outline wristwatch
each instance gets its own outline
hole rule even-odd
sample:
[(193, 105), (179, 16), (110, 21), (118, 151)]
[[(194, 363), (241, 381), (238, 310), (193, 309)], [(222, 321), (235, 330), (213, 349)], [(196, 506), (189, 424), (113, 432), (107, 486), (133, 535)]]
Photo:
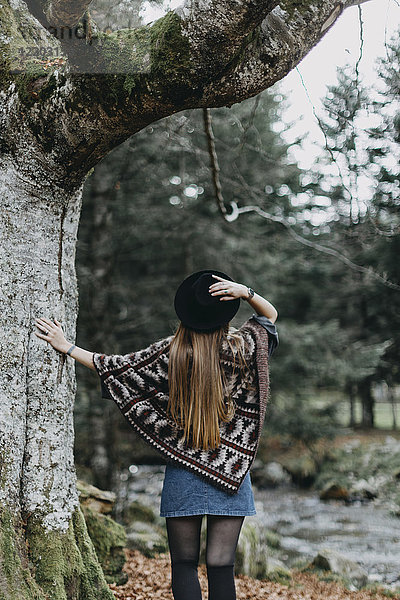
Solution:
[(248, 299), (253, 298), (253, 297), (255, 293), (253, 289), (249, 287), (248, 288)]

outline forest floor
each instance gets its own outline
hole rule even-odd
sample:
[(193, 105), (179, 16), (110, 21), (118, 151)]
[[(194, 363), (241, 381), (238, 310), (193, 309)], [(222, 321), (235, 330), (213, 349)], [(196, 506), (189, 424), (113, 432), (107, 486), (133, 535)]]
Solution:
[[(265, 580), (259, 580), (243, 575), (235, 576), (237, 600), (385, 600), (389, 597), (396, 600), (400, 600), (400, 596), (387, 595), (378, 592), (362, 590), (356, 591), (350, 591), (336, 582), (329, 582), (319, 579), (316, 574), (302, 573), (293, 569), (291, 585), (285, 585)], [(170, 559), (169, 554), (161, 554), (154, 558), (147, 558), (136, 550), (125, 549), (126, 562), (123, 570), (128, 574), (129, 578), (126, 584), (118, 586), (113, 583), (109, 586), (114, 595), (116, 600), (173, 600), (171, 589)], [(205, 565), (199, 565), (199, 578), (204, 600), (207, 598), (207, 578)]]

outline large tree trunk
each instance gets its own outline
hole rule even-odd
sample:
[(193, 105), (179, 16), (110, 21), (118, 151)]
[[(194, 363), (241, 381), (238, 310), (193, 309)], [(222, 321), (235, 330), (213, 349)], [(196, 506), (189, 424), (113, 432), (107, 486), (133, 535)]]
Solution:
[(0, 393), (1, 416), (0, 473), (0, 597), (8, 600), (43, 599), (48, 598), (52, 600), (114, 598), (105, 581), (83, 519), (77, 494), (73, 452), (73, 407), (76, 383), (74, 361), (55, 351), (45, 342), (34, 335), (34, 319), (40, 316), (56, 317), (62, 324), (68, 340), (74, 340), (77, 309), (77, 285), (74, 267), (75, 246), (81, 203), (81, 187), (69, 192), (58, 188), (56, 181), (39, 167), (32, 152), (22, 176), (10, 159), (0, 161), (0, 194), (2, 201), (0, 216), (0, 236), (2, 247), (0, 267), (1, 314)]

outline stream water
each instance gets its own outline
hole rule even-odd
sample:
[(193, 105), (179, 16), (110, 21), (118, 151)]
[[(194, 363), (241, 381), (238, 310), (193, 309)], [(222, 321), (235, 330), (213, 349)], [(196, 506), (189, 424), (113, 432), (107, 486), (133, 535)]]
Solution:
[(376, 581), (390, 588), (400, 587), (400, 519), (389, 515), (387, 511), (370, 503), (355, 503), (347, 505), (335, 500), (321, 501), (316, 493), (290, 488), (278, 488), (271, 490), (258, 490), (254, 488), (257, 516), (262, 524), (281, 535), (281, 547), (285, 551), (281, 558), (289, 567), (299, 558), (312, 559), (321, 548), (328, 548), (338, 552), (357, 563), (367, 571), (370, 581)]
[[(400, 518), (390, 516), (385, 508), (368, 503), (345, 504), (336, 500), (321, 501), (316, 492), (297, 489), (291, 485), (265, 490), (259, 490), (253, 485), (257, 516), (261, 524), (281, 535), (282, 560), (290, 568), (298, 558), (312, 560), (321, 548), (328, 548), (336, 551), (356, 562), (367, 571), (370, 581), (377, 581), (389, 589), (400, 587)], [(131, 465), (128, 473), (121, 473), (121, 493), (117, 494), (121, 503), (137, 500), (151, 506), (158, 516), (164, 470), (165, 466)]]

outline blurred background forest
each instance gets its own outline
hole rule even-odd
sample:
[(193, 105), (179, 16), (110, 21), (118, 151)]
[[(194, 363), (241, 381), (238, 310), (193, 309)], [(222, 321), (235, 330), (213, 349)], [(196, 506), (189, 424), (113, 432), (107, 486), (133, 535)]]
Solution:
[[(77, 344), (92, 351), (123, 354), (136, 350), (174, 332), (177, 322), (172, 301), (179, 282), (192, 271), (208, 268), (221, 270), (264, 295), (277, 307), (280, 346), (271, 360), (272, 393), (263, 435), (277, 435), (302, 441), (310, 447), (321, 437), (331, 437), (344, 428), (400, 428), (400, 266), (399, 163), (400, 125), (399, 88), (400, 44), (392, 42), (379, 63), (375, 88), (363, 88), (353, 67), (339, 68), (336, 85), (328, 87), (320, 122), (326, 140), (311, 170), (301, 170), (282, 135), (282, 115), (288, 103), (278, 85), (243, 103), (210, 111), (226, 211), (230, 214), (232, 201), (240, 208), (236, 220), (225, 221), (217, 207), (202, 110), (184, 111), (149, 126), (112, 152), (96, 167), (86, 182), (76, 261), (80, 296)], [(94, 372), (77, 367), (78, 389), (75, 411), (75, 454), (77, 465), (99, 488), (114, 489), (116, 472), (136, 462), (162, 462), (161, 457), (137, 437), (112, 402), (101, 397), (100, 384)], [(245, 302), (232, 325), (240, 325), (252, 312)], [(98, 1), (95, 18), (107, 20), (107, 6)], [(135, 23), (139, 3), (129, 5), (137, 9), (127, 16)]]

